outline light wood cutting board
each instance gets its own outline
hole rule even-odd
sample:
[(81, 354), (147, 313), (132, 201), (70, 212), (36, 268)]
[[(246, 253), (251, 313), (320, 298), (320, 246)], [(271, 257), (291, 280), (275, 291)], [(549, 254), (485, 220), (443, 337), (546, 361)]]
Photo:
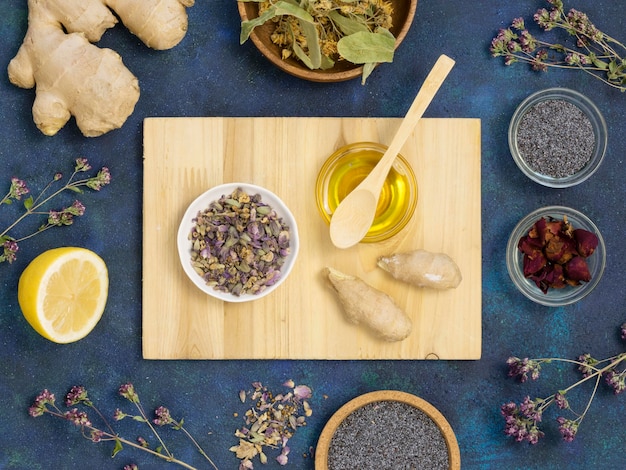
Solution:
[[(329, 240), (328, 227), (317, 211), (314, 192), (317, 173), (327, 157), (343, 144), (364, 141), (389, 143), (401, 120), (396, 118), (148, 118), (144, 124), (143, 316), (143, 356), (147, 359), (477, 359), (481, 356), (481, 228), (480, 121), (476, 119), (423, 119), (400, 152), (412, 165), (418, 180), (418, 205), (412, 221), (401, 233), (381, 244), (361, 244), (346, 250), (336, 249)], [(295, 268), (282, 286), (264, 299), (246, 303), (224, 303), (202, 293), (190, 281), (181, 268), (176, 249), (176, 232), (185, 209), (198, 195), (214, 185), (238, 180), (266, 187), (281, 197), (296, 216), (300, 237), (300, 253)], [(413, 320), (413, 332), (404, 342), (383, 343), (362, 327), (346, 322), (341, 309), (320, 271), (327, 265), (358, 277), (392, 296)], [(442, 291), (419, 289), (393, 280), (375, 265), (379, 255), (419, 248), (448, 254), (457, 262), (464, 276), (459, 288)]]

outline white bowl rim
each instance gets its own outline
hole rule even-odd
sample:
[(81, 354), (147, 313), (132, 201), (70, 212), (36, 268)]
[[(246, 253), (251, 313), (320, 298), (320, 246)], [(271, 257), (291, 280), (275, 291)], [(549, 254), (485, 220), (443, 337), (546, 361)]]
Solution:
[[(212, 187), (195, 198), (187, 208), (181, 220), (177, 234), (177, 242), (178, 252), (182, 268), (192, 282), (202, 291), (211, 296), (227, 302), (236, 303), (257, 300), (266, 296), (272, 292), (285, 281), (295, 264), (299, 250), (299, 240), (296, 220), (286, 204), (274, 193), (266, 188), (254, 184), (241, 182), (233, 182), (218, 185)], [(202, 210), (207, 208), (211, 202), (217, 200), (223, 195), (231, 193), (239, 187), (250, 195), (260, 194), (263, 202), (271, 206), (284, 221), (289, 225), (290, 233), (290, 255), (281, 270), (281, 278), (274, 284), (268, 287), (259, 294), (244, 294), (237, 296), (227, 292), (218, 291), (206, 285), (190, 264), (191, 254), (190, 242), (187, 238), (194, 224), (192, 219)]]

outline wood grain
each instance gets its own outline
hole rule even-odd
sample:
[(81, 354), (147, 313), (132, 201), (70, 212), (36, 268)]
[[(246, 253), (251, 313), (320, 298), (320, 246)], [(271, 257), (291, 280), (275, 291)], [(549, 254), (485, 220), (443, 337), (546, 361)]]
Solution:
[[(342, 251), (331, 244), (328, 227), (317, 211), (314, 194), (317, 172), (327, 157), (341, 145), (361, 141), (389, 143), (401, 120), (396, 118), (148, 118), (144, 124), (144, 185), (142, 330), (144, 359), (477, 359), (481, 356), (481, 252), (480, 121), (476, 119), (422, 119), (401, 152), (414, 168), (418, 182), (418, 205), (413, 219), (402, 232), (384, 243), (358, 245)], [(211, 186), (237, 180), (267, 187), (284, 200), (296, 217), (300, 235), (300, 256), (288, 280), (268, 297), (249, 303), (224, 303), (203, 294), (188, 279), (181, 268), (176, 249), (176, 231), (187, 205)], [(392, 296), (414, 321), (413, 333), (405, 340), (397, 343), (382, 343), (361, 327), (346, 322), (338, 304), (321, 273), (326, 265), (360, 277)], [(459, 288), (445, 291), (418, 289), (393, 280), (375, 265), (378, 255), (418, 248), (444, 252), (454, 258), (464, 275)]]

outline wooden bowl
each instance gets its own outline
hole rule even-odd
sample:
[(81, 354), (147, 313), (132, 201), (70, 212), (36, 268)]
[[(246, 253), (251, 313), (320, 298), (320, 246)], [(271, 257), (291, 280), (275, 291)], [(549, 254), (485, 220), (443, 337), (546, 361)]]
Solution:
[[(390, 390), (383, 390), (364, 394), (350, 401), (340, 408), (331, 418), (325, 426), (320, 436), (315, 453), (315, 470), (328, 470), (328, 457), (332, 439), (340, 424), (354, 411), (372, 403), (392, 401), (403, 403), (414, 407), (422, 412), (435, 423), (441, 432), (447, 446), (449, 466), (449, 470), (457, 470), (461, 469), (459, 446), (453, 430), (443, 415), (432, 405), (419, 397), (405, 392)], [(362, 448), (355, 451), (362, 451)], [(380, 431), (384, 433), (385, 429)]]
[[(284, 71), (294, 76), (307, 80), (317, 82), (341, 82), (362, 76), (363, 66), (344, 61), (338, 61), (333, 68), (325, 70), (318, 69), (312, 70), (295, 58), (281, 59), (281, 48), (272, 42), (270, 37), (275, 28), (273, 22), (268, 22), (263, 25), (258, 26), (252, 31), (250, 38), (261, 53), (275, 65)], [(393, 26), (390, 30), (396, 39), (395, 49), (397, 49), (409, 30), (415, 14), (418, 0), (390, 0), (393, 6)], [(258, 4), (254, 2), (244, 2), (238, 1), (238, 8), (242, 21), (257, 18), (259, 9)]]

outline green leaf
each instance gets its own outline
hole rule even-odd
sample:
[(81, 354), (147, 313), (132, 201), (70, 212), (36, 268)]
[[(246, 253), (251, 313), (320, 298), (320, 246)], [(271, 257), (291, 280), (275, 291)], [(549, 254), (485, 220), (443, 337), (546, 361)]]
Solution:
[(594, 66), (601, 70), (606, 70), (608, 69), (608, 65), (604, 62), (601, 60), (597, 58), (596, 54), (592, 53), (591, 52), (588, 56)]
[(112, 458), (116, 456), (119, 452), (123, 450), (123, 447), (120, 440), (119, 439), (115, 439), (115, 446), (112, 452), (111, 458), (112, 456)]
[(367, 79), (373, 71), (377, 64), (375, 63), (367, 63), (363, 65), (363, 69), (361, 83), (363, 85), (365, 85)]
[(296, 5), (284, 0), (280, 0), (258, 17), (251, 20), (243, 21), (241, 25), (240, 44), (243, 44), (249, 37), (254, 28), (263, 24), (272, 18), (285, 15), (290, 15), (303, 21), (313, 23), (314, 21), (313, 17), (305, 10)]
[(394, 47), (395, 45), (395, 38), (391, 32), (387, 29), (380, 27), (378, 28), (377, 28), (375, 32), (381, 34), (385, 35), (394, 40)]
[(337, 45), (339, 53), (347, 60), (355, 64), (377, 63), (384, 62), (392, 62), (394, 53), (395, 41), (391, 35), (381, 32), (374, 33), (358, 32), (340, 39)]
[(267, 10), (262, 14), (256, 18), (249, 20), (243, 21), (241, 24), (240, 40), (240, 44), (243, 44), (249, 37), (253, 29), (257, 26), (259, 26), (276, 16), (274, 7)]
[(68, 186), (67, 189), (77, 193), (83, 193), (83, 190), (81, 188), (74, 186)]
[(309, 69), (313, 69), (315, 68), (310, 58), (298, 44), (294, 42), (292, 45), (293, 49), (293, 50), (296, 55)]
[(331, 10), (328, 15), (330, 18), (337, 26), (342, 32), (345, 36), (352, 34), (362, 31), (369, 32), (369, 28), (363, 23), (355, 19), (346, 17), (344, 16), (336, 10)]
[(33, 205), (34, 201), (34, 200), (32, 196), (30, 196), (24, 200), (24, 203), (23, 203), (26, 210), (30, 210)]
[(333, 68), (335, 64), (334, 60), (333, 60), (329, 57), (325, 55), (322, 58), (320, 68), (323, 70), (327, 70)]
[(316, 69), (320, 68), (321, 64), (321, 51), (319, 43), (319, 38), (317, 29), (314, 23), (305, 21), (300, 21), (300, 26), (303, 33), (306, 38), (309, 51), (309, 56), (311, 64), (311, 68)]
[(147, 420), (141, 416), (137, 415), (133, 416), (132, 415), (132, 419), (136, 421), (143, 422), (147, 422)]

